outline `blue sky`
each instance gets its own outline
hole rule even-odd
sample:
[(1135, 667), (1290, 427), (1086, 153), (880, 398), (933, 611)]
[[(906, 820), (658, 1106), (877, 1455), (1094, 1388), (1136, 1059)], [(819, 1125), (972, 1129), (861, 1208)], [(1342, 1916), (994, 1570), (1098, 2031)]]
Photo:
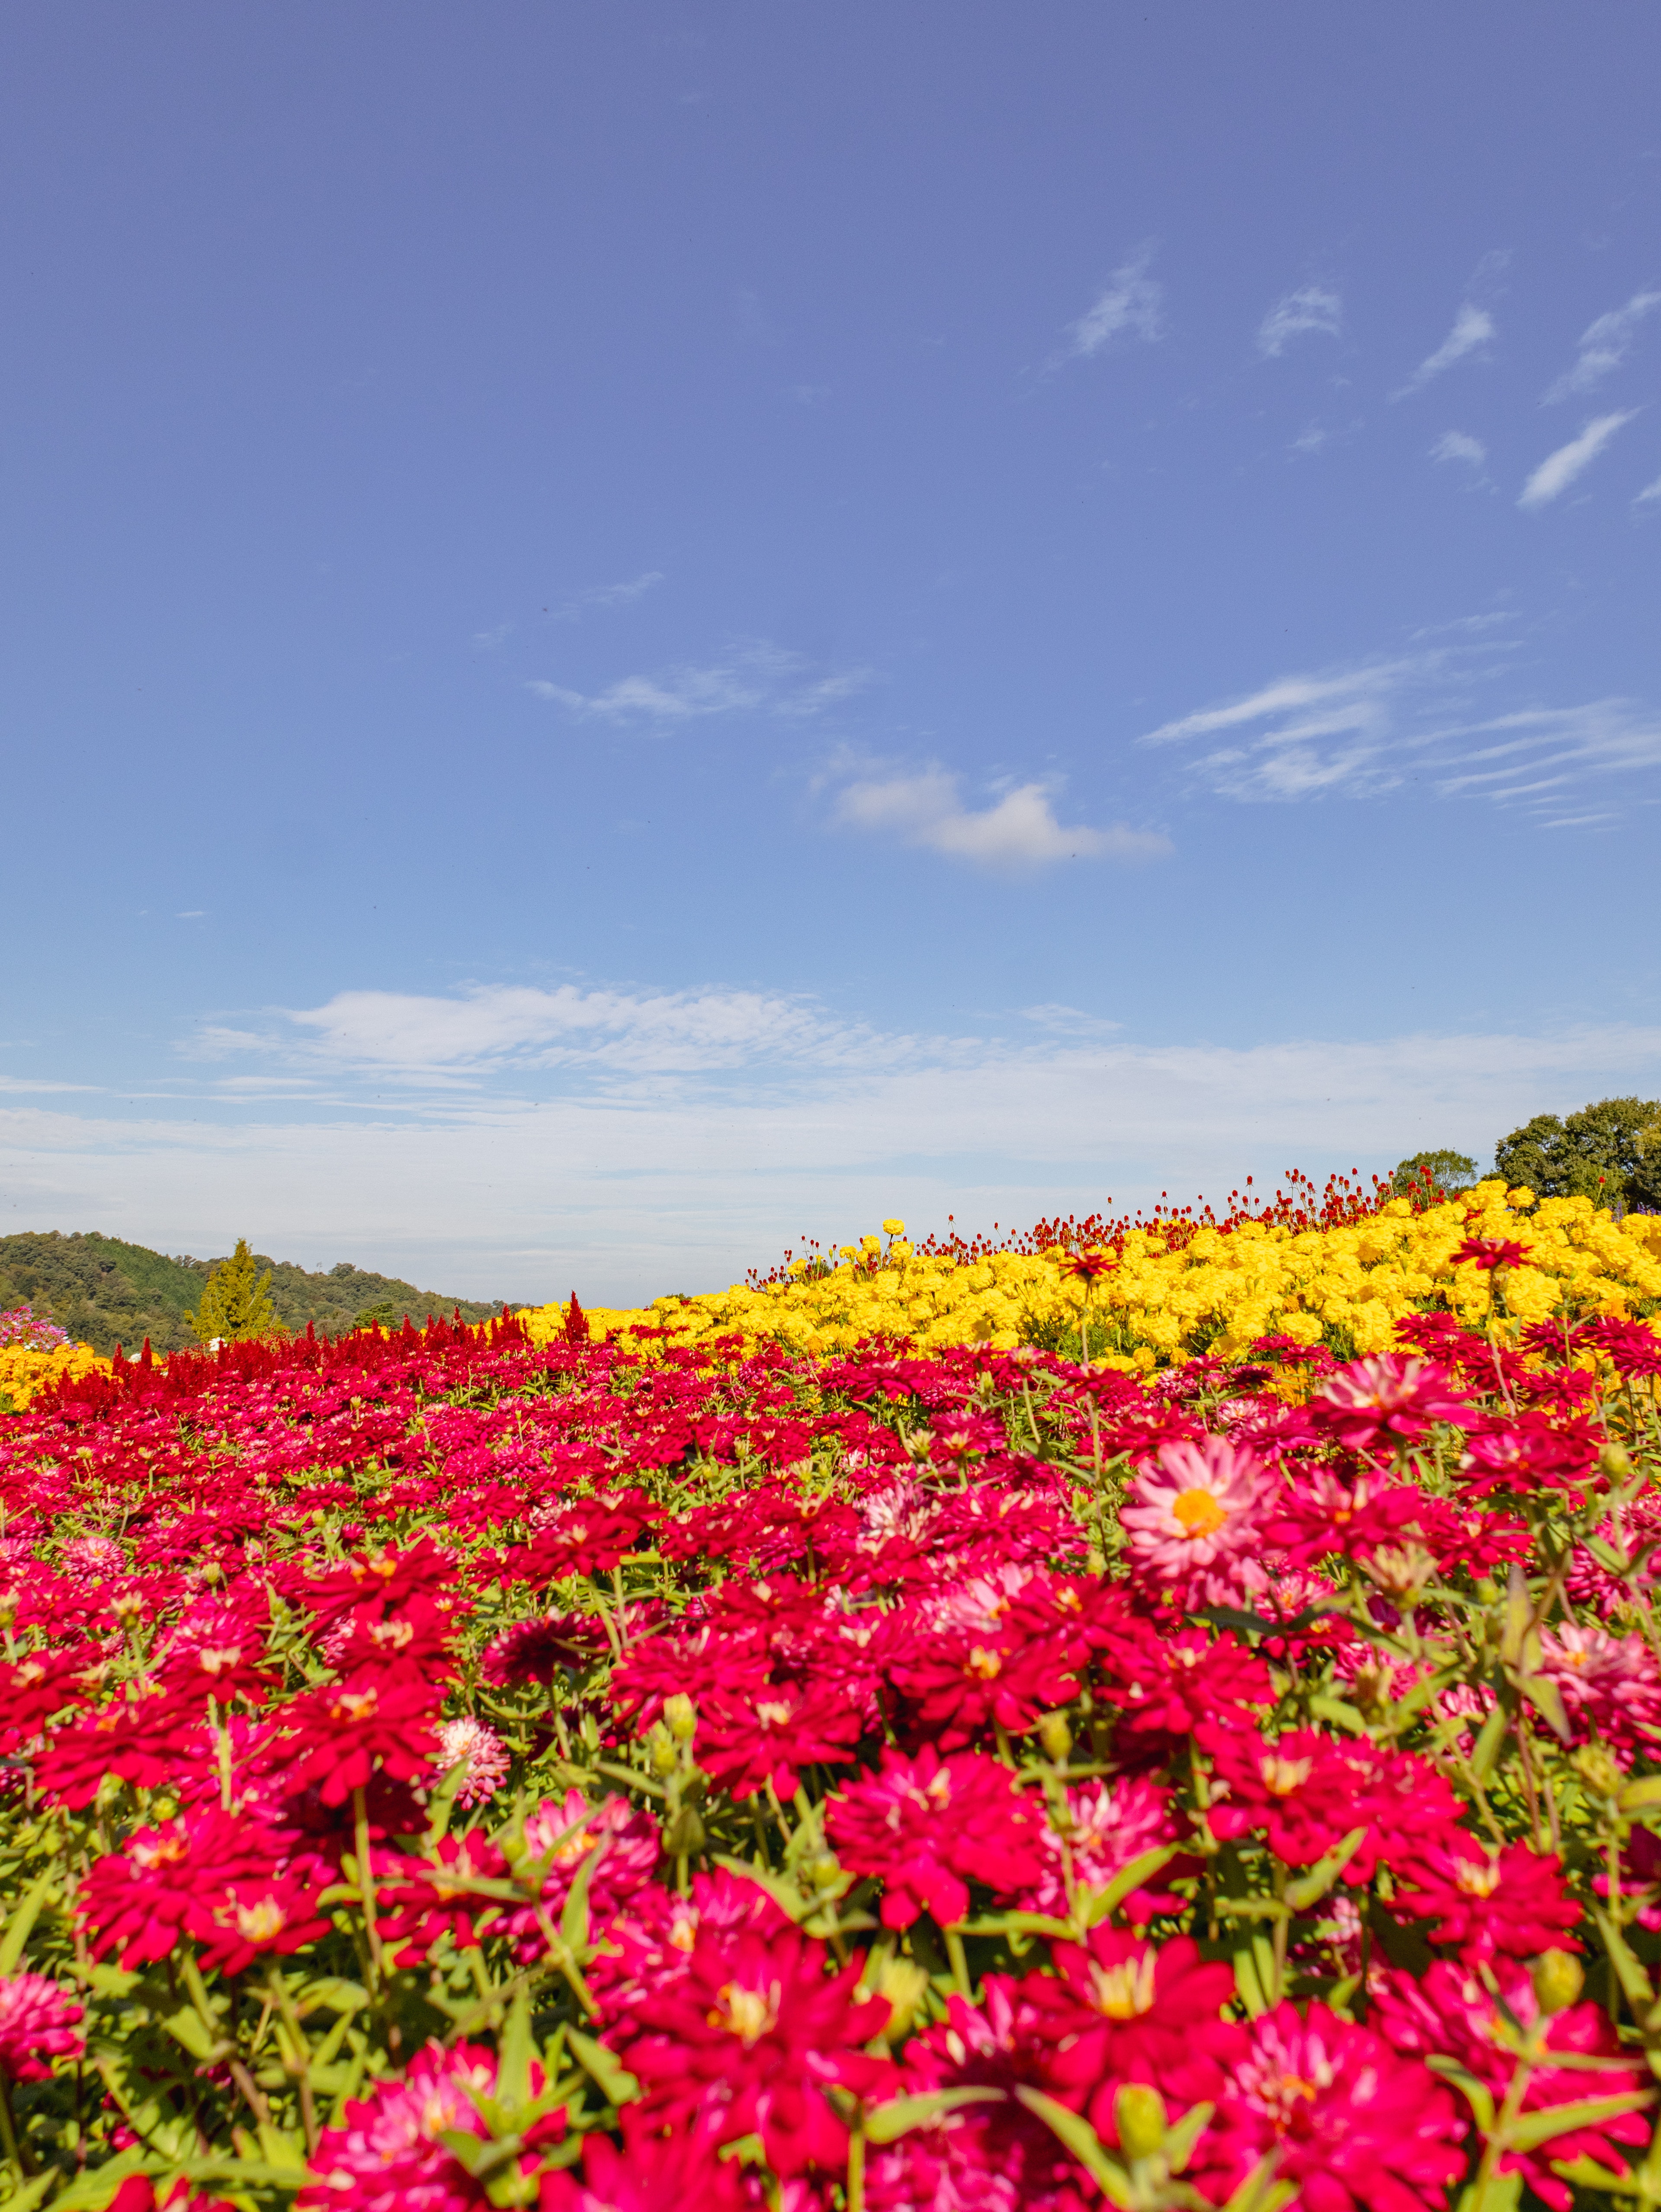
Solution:
[(1527, 1114), (1661, 1085), (1656, 948), (1661, 517), (1661, 21), (1649, 6), (1098, 4), (721, 5), (167, 4), (144, 11), (21, 0), (0, 21), (0, 589), (11, 954), (0, 1034), (0, 1218), (8, 1228), (100, 1228), (179, 1251), (255, 1245), (317, 1266), (346, 1256), (480, 1296), (623, 1297), (722, 1282), (799, 1237), (1131, 1204), (1454, 1144), (1479, 1153)]

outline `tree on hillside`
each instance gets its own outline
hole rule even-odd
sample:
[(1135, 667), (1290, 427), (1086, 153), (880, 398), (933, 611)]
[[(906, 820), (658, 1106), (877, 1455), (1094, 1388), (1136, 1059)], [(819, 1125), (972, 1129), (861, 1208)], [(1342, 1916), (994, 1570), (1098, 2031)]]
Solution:
[(186, 1322), (200, 1342), (263, 1337), (283, 1333), (281, 1320), (268, 1294), (271, 1279), (270, 1270), (261, 1276), (246, 1237), (238, 1240), (233, 1256), (216, 1264), (209, 1273), (197, 1312), (185, 1314)]
[(1565, 1117), (1537, 1115), (1495, 1146), (1495, 1170), (1513, 1187), (1523, 1184), (1542, 1197), (1587, 1196), (1598, 1204), (1661, 1208), (1661, 1103), (1626, 1097), (1599, 1101)]
[(1437, 1202), (1460, 1190), (1471, 1187), (1478, 1178), (1475, 1159), (1456, 1151), (1443, 1148), (1417, 1152), (1399, 1163), (1390, 1176), (1390, 1187), (1393, 1195), (1419, 1198), (1427, 1202)]

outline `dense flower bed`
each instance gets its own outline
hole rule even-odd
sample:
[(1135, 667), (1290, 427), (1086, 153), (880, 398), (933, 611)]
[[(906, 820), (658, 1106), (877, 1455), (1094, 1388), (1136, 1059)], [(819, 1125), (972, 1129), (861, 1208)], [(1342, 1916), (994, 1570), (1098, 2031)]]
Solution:
[(68, 1378), (0, 1426), (3, 1932), (0, 1932), (0, 2205), (451, 2208), (1074, 2212), (1096, 2205), (1492, 2211), (1661, 2196), (1652, 2083), (1661, 2065), (1661, 1668), (1656, 1633), (1658, 1339), (1630, 1319), (1488, 1320), (1530, 1263), (1512, 1246), (1477, 1243), (1452, 1265), (1487, 1278), (1482, 1307), (1407, 1322), (1391, 1352), (1345, 1365), (1283, 1328), (1238, 1361), (1200, 1358), (1146, 1376), (997, 1345), (804, 1358), (773, 1345), (534, 1341), (520, 1323), (237, 1347)]
[(50, 1319), (34, 1315), (29, 1304), (0, 1312), (0, 1412), (17, 1411), (27, 1406), (37, 1395), (55, 1386), (64, 1375), (74, 1376), (100, 1370), (107, 1372), (109, 1365), (87, 1346), (76, 1344), (67, 1333)]
[[(1388, 1196), (1358, 1218), (1324, 1227), (1248, 1216), (1226, 1225), (1182, 1218), (1119, 1230), (1107, 1241), (983, 1251), (972, 1258), (913, 1249), (895, 1222), (843, 1251), (836, 1266), (812, 1273), (799, 1261), (795, 1277), (698, 1297), (661, 1299), (648, 1309), (591, 1310), (590, 1330), (609, 1338), (667, 1329), (670, 1341), (693, 1345), (737, 1329), (749, 1343), (774, 1342), (807, 1354), (845, 1352), (877, 1334), (904, 1339), (927, 1352), (980, 1341), (999, 1350), (1094, 1328), (1092, 1341), (1074, 1346), (1131, 1371), (1202, 1352), (1236, 1356), (1271, 1332), (1354, 1354), (1390, 1351), (1402, 1318), (1431, 1307), (1447, 1308), (1479, 1329), (1495, 1312), (1526, 1322), (1647, 1312), (1661, 1302), (1661, 1217), (1634, 1214), (1619, 1220), (1586, 1199), (1543, 1200), (1494, 1180), (1429, 1208)], [(563, 1331), (565, 1310), (553, 1305), (524, 1315), (532, 1335), (543, 1342)], [(1506, 1244), (1508, 1256), (1499, 1273), (1466, 1249), (1475, 1238)], [(1092, 1254), (1105, 1264), (1091, 1272), (1078, 1263)]]

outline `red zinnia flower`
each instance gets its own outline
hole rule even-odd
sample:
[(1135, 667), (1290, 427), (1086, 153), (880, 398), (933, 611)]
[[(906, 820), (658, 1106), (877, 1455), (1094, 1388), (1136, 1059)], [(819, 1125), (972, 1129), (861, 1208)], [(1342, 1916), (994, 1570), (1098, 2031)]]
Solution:
[(1488, 1958), (1496, 1952), (1530, 1958), (1550, 1948), (1578, 1948), (1567, 1939), (1581, 1918), (1580, 1908), (1566, 1895), (1558, 1857), (1537, 1854), (1521, 1843), (1487, 1850), (1474, 1836), (1460, 1832), (1447, 1842), (1431, 1842), (1392, 1868), (1396, 1876), (1396, 1909), (1438, 1922), (1428, 1932), (1433, 1941), (1457, 1944), (1469, 1960)]
[(880, 2033), (891, 2013), (886, 2002), (858, 1996), (861, 1962), (827, 1976), (825, 1947), (790, 1928), (768, 1937), (745, 1934), (727, 1947), (696, 1945), (684, 1980), (661, 1992), (652, 2008), (652, 2027), (619, 2051), (624, 2064), (642, 2081), (642, 2114), (650, 2122), (686, 2126), (703, 2121), (722, 2142), (758, 2133), (774, 2172), (787, 2177), (816, 2166), (838, 2172), (846, 2162), (848, 2131), (823, 2093), (833, 2083), (867, 2095), (892, 2079), (893, 2068), (863, 2055), (862, 2045)]
[(316, 1786), (325, 1805), (342, 1805), (355, 1790), (366, 1787), (378, 1769), (399, 1782), (428, 1781), (437, 1741), (432, 1720), (440, 1693), (425, 1683), (362, 1672), (337, 1686), (303, 1692), (282, 1711), (289, 1750), (296, 1755), (291, 1774), (293, 1787)]
[(1178, 1936), (1157, 1947), (1126, 1930), (1098, 1925), (1085, 1945), (1058, 1942), (1052, 1949), (1056, 1975), (1031, 1974), (1021, 1984), (1021, 1995), (1046, 2019), (1056, 2045), (1050, 2071), (1059, 2095), (1084, 2111), (1104, 2136), (1112, 2130), (1114, 2092), (1127, 2081), (1155, 2086), (1180, 2110), (1221, 2093), (1224, 2065), (1239, 2059), (1244, 2048), (1243, 2031), (1220, 2016), (1235, 1991), (1233, 1968), (1226, 1964), (1202, 1964), (1194, 1941)]
[(884, 1884), (880, 1917), (887, 1928), (908, 1927), (926, 1909), (942, 1927), (963, 1920), (969, 1908), (968, 1879), (978, 1880), (997, 1891), (1011, 1891), (1037, 1880), (1041, 1869), (1038, 1832), (1016, 1791), (1010, 1770), (982, 1753), (967, 1753), (943, 1760), (930, 1744), (914, 1759), (885, 1749), (880, 1772), (852, 1784), (829, 1805), (828, 1838), (844, 1867), (855, 1874), (881, 1875)]

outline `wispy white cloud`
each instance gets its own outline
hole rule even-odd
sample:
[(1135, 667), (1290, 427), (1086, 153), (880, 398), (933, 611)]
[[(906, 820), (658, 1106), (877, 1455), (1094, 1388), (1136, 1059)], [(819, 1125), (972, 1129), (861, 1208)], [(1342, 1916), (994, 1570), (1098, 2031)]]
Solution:
[(844, 826), (897, 835), (908, 843), (997, 871), (1028, 870), (1081, 859), (1146, 860), (1163, 856), (1172, 849), (1165, 836), (1118, 826), (1102, 829), (1057, 822), (1050, 788), (1037, 781), (1019, 785), (980, 810), (964, 805), (960, 779), (936, 764), (913, 772), (850, 781), (837, 793), (835, 818)]
[(473, 633), (472, 642), (476, 649), (484, 652), (491, 652), (499, 650), (511, 633), (513, 625), (505, 621), (491, 628)]
[(546, 679), (531, 679), (525, 688), (580, 717), (618, 723), (684, 723), (709, 716), (759, 711), (788, 718), (810, 718), (865, 687), (870, 679), (868, 671), (856, 670), (816, 674), (804, 658), (764, 642), (745, 647), (721, 662), (704, 668), (684, 666), (657, 675), (630, 675), (592, 695)]
[(1278, 357), (1293, 339), (1309, 333), (1340, 337), (1342, 330), (1342, 301), (1337, 290), (1312, 283), (1289, 293), (1272, 307), (1263, 319), (1257, 333), (1257, 349), (1265, 357)]
[(1450, 333), (1439, 348), (1427, 356), (1390, 398), (1397, 400), (1418, 391), (1451, 367), (1487, 345), (1496, 333), (1493, 317), (1486, 311), (1468, 301), (1461, 305)]
[(647, 992), (625, 988), (477, 984), (445, 995), (366, 990), (344, 990), (319, 1007), (277, 1010), (254, 1029), (205, 1024), (189, 1042), (188, 1054), (198, 1059), (230, 1060), (251, 1052), (335, 1075), (354, 1072), (426, 1085), (467, 1085), (511, 1070), (566, 1070), (606, 1076), (706, 1073), (762, 1063), (827, 1066), (860, 1060), (869, 1054), (872, 1033), (859, 1024), (837, 1021), (812, 1000), (790, 994), (714, 987), (697, 991)]
[(1661, 477), (1658, 477), (1654, 481), (1642, 489), (1635, 496), (1634, 504), (1645, 504), (1653, 501), (1661, 501)]
[(1534, 509), (1553, 501), (1580, 476), (1625, 424), (1635, 417), (1637, 409), (1609, 413), (1590, 421), (1579, 436), (1554, 451), (1532, 471), (1517, 502), (1524, 509)]
[(1480, 468), (1486, 463), (1488, 450), (1480, 440), (1461, 431), (1449, 430), (1431, 447), (1430, 457), (1439, 463), (1456, 461)]
[(1598, 317), (1582, 335), (1575, 363), (1543, 394), (1545, 403), (1552, 403), (1588, 390), (1625, 362), (1631, 351), (1640, 323), (1661, 304), (1661, 290), (1640, 290), (1623, 307)]
[(1085, 314), (1068, 328), (1063, 358), (1091, 357), (1123, 337), (1155, 343), (1165, 335), (1163, 287), (1148, 275), (1153, 248), (1147, 244), (1116, 269), (1105, 289)]
[(553, 620), (576, 621), (587, 612), (609, 610), (634, 604), (666, 580), (664, 572), (649, 570), (628, 581), (590, 587), (578, 593), (552, 611)]
[(1150, 732), (1141, 743), (1165, 745), (1212, 740), (1192, 761), (1196, 776), (1219, 795), (1244, 801), (1369, 795), (1398, 786), (1410, 769), (1421, 788), (1445, 799), (1474, 795), (1526, 808), (1548, 827), (1604, 817), (1569, 796), (1591, 780), (1652, 774), (1661, 767), (1661, 715), (1635, 702), (1616, 698), (1555, 707), (1530, 705), (1494, 714), (1476, 711), (1482, 688), (1502, 680), (1508, 641), (1473, 632), (1471, 641), (1321, 673), (1286, 676), (1240, 699), (1199, 710)]

